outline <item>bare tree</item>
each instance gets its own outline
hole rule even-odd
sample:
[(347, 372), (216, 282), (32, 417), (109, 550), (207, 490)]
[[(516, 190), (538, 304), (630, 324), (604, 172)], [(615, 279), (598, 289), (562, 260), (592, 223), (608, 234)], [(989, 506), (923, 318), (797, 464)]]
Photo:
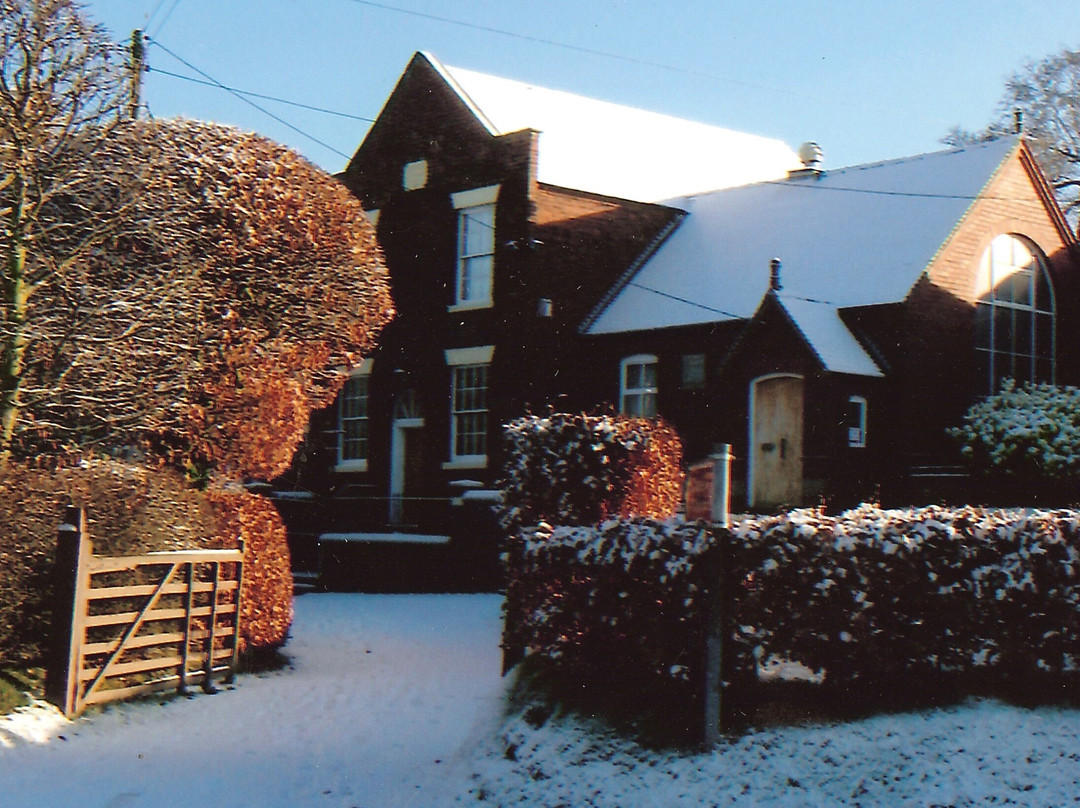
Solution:
[[(6, 463), (26, 404), (27, 352), (45, 329), (59, 336), (77, 326), (78, 316), (68, 317), (59, 330), (53, 321), (61, 308), (80, 311), (77, 287), (67, 277), (89, 249), (103, 238), (130, 195), (131, 177), (116, 176), (110, 183), (86, 170), (86, 158), (114, 138), (123, 102), (121, 57), (102, 29), (89, 23), (73, 0), (0, 0), (0, 269), (0, 466)], [(38, 314), (31, 310), (49, 287), (62, 287), (75, 298), (53, 297)], [(84, 200), (82, 209), (65, 201), (82, 192)]]
[(1006, 81), (1005, 90), (997, 110), (997, 118), (985, 129), (972, 132), (955, 127), (943, 141), (953, 145), (983, 140), (1018, 131), (1021, 124), (1043, 171), (1056, 191), (1059, 203), (1074, 228), (1080, 220), (1080, 50), (1066, 49), (1034, 62), (1029, 62)]

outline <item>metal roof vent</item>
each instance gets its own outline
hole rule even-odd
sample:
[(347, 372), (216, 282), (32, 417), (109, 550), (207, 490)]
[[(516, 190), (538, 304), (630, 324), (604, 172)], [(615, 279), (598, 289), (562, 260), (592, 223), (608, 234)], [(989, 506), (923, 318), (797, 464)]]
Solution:
[(823, 152), (821, 148), (816, 142), (809, 141), (802, 144), (796, 154), (804, 167), (794, 170), (788, 172), (789, 178), (817, 177), (823, 173), (821, 167), (823, 159)]

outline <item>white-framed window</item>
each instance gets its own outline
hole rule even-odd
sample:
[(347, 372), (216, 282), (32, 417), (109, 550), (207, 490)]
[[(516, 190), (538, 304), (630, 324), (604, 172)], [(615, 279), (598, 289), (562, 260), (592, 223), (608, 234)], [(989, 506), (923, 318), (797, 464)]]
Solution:
[(682, 356), (682, 368), (681, 385), (682, 389), (691, 390), (704, 389), (706, 381), (706, 356), (702, 353), (686, 354)]
[(657, 415), (657, 371), (658, 363), (656, 355), (640, 354), (623, 359), (620, 366), (620, 413), (631, 416), (651, 418)]
[(372, 364), (372, 360), (366, 359), (351, 373), (338, 397), (337, 416), (337, 458), (336, 471), (366, 471), (368, 467), (369, 437), (369, 383)]
[(482, 468), (487, 466), (488, 442), (488, 403), (489, 371), (494, 346), (481, 346), (476, 348), (450, 349), (445, 352), (451, 376), (450, 423), (450, 461), (444, 464), (444, 468)]
[(844, 423), (846, 430), (847, 443), (849, 447), (862, 448), (866, 447), (867, 423), (867, 401), (864, 397), (852, 395), (848, 400)]
[(1004, 234), (995, 238), (983, 254), (980, 265), (978, 295), (975, 318), (976, 352), (980, 372), (987, 381), (989, 393), (998, 392), (1003, 379), (1012, 378), (1019, 384), (1029, 381), (1053, 383), (1055, 376), (1055, 304), (1053, 290), (1043, 257), (1032, 244), (1014, 235)]
[(458, 211), (458, 228), (457, 261), (454, 304), (451, 309), (483, 308), (492, 306), (492, 294), (494, 265), (496, 202), (499, 189), (497, 185), (452, 194), (453, 207)]

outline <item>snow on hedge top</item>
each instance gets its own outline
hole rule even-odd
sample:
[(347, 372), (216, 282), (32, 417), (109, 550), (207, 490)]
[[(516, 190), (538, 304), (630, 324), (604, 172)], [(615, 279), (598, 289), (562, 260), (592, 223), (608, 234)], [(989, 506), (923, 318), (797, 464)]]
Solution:
[(897, 160), (828, 171), (819, 175), (772, 181), (673, 200), (667, 203), (690, 213), (593, 322), (588, 333), (624, 332), (751, 317), (768, 286), (772, 258), (781, 259), (783, 293), (788, 297), (827, 302), (838, 308), (901, 302), (998, 169), (1019, 144), (1014, 137)]
[(433, 55), (423, 54), (494, 136), (529, 129), (539, 131), (538, 180), (544, 183), (639, 201), (654, 202), (677, 196), (782, 177), (801, 164), (793, 150), (783, 142), (514, 81), (441, 64)]

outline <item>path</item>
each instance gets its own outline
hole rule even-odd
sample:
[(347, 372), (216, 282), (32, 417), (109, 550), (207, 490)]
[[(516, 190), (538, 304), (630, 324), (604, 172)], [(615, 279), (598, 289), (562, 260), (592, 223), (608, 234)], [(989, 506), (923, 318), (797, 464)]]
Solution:
[[(41, 710), (0, 723), (0, 805), (105, 808), (192, 806), (399, 808), (440, 805), (453, 801), (441, 788), (444, 773), (500, 709), (503, 684), (499, 676), (500, 597), (492, 595), (366, 595), (318, 593), (297, 597), (293, 637), (286, 648), (294, 670), (239, 678), (236, 688), (213, 695), (115, 706), (71, 723)], [(23, 740), (37, 732), (40, 743)]]

